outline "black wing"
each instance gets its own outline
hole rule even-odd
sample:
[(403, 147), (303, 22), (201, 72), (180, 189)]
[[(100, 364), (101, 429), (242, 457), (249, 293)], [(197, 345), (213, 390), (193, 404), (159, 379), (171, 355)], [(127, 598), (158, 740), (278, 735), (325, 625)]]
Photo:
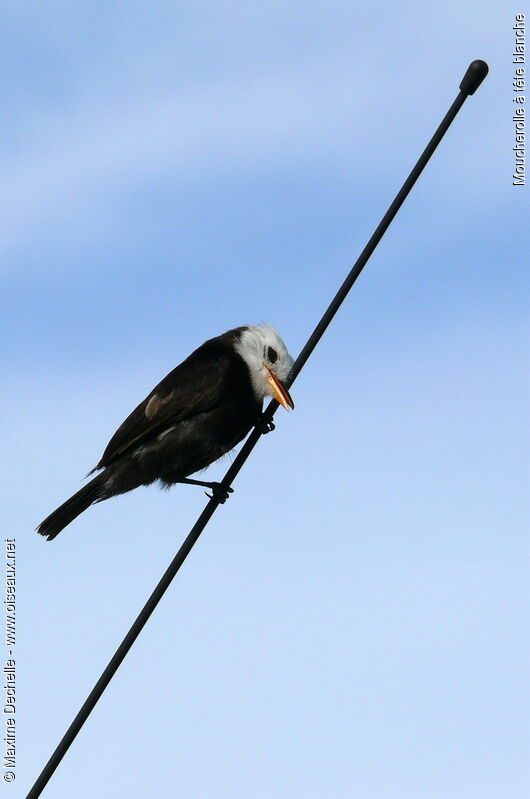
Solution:
[(189, 419), (196, 415), (210, 410), (220, 403), (225, 391), (229, 390), (230, 374), (234, 357), (238, 357), (231, 348), (212, 346), (213, 340), (198, 349), (181, 364), (171, 371), (135, 409), (120, 426), (109, 442), (100, 461), (93, 471), (106, 467), (131, 450), (153, 439), (173, 424)]

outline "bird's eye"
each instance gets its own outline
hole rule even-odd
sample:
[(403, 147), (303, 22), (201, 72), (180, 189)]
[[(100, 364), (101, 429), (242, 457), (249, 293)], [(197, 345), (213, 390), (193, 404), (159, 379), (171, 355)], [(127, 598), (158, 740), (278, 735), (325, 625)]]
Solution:
[(267, 357), (268, 361), (272, 364), (276, 363), (278, 356), (277, 352), (271, 347), (267, 347)]

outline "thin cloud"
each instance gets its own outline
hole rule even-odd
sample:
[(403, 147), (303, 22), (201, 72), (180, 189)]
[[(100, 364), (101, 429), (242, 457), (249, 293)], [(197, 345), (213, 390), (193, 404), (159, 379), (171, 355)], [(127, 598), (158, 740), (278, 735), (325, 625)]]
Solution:
[(293, 70), (256, 75), (245, 79), (226, 79), (196, 87), (192, 91), (172, 92), (155, 97), (140, 95), (101, 110), (94, 99), (87, 108), (81, 104), (70, 113), (56, 114), (35, 130), (35, 139), (3, 168), (2, 181), (9, 189), (0, 205), (0, 250), (14, 244), (32, 226), (56, 220), (74, 204), (93, 201), (94, 195), (112, 191), (131, 181), (159, 174), (173, 174), (187, 179), (201, 177), (205, 174), (280, 163), (311, 150), (312, 154), (335, 149), (351, 138), (352, 127), (358, 126), (368, 97), (368, 87), (359, 81), (336, 81), (336, 74), (355, 74), (353, 64), (329, 62)]

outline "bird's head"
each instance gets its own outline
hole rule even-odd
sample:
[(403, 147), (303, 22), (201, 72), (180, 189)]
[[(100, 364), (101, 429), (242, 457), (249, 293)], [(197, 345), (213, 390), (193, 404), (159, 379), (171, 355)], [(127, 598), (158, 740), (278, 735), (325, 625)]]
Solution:
[(287, 350), (283, 341), (278, 333), (271, 325), (265, 324), (257, 326), (250, 326), (243, 328), (235, 345), (235, 349), (247, 364), (250, 374), (252, 385), (257, 396), (261, 401), (266, 396), (273, 396), (285, 409), (294, 409), (294, 404), (284, 383), (293, 365), (293, 360)]

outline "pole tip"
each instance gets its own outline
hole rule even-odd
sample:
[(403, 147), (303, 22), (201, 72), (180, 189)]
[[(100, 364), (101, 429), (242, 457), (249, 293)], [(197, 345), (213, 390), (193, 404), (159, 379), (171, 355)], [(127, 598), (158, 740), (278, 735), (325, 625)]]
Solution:
[(471, 62), (460, 84), (459, 89), (469, 95), (474, 94), (488, 73), (489, 67), (485, 61), (478, 59)]

